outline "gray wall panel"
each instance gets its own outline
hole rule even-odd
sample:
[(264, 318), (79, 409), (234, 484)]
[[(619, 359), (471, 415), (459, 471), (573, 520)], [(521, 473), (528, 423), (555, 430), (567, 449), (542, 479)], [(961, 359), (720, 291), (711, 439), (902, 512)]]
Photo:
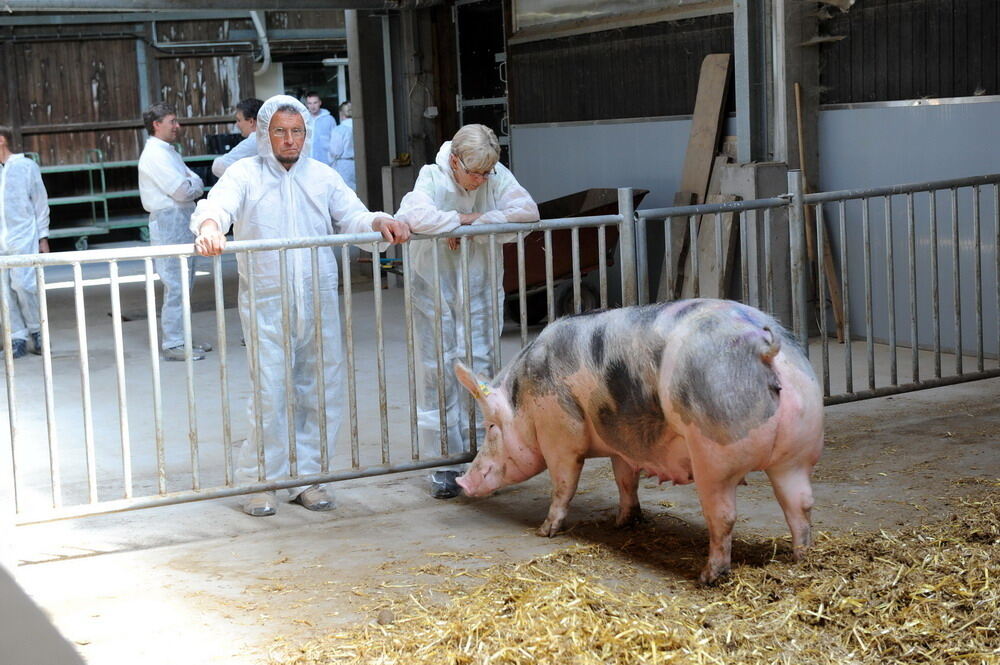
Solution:
[[(821, 167), (820, 188), (825, 191), (930, 181), (1000, 172), (1000, 133), (994, 128), (1000, 102), (911, 106), (870, 107), (821, 111), (819, 121)], [(937, 193), (939, 285), (941, 342), (946, 349), (953, 348), (955, 337), (954, 275), (960, 274), (963, 351), (973, 353), (977, 346), (976, 313), (973, 191), (968, 188), (957, 191), (959, 267), (954, 266), (950, 191)], [(980, 190), (982, 249), (982, 313), (986, 354), (996, 354), (998, 345), (996, 259), (998, 226), (993, 186)], [(918, 343), (922, 348), (933, 344), (930, 215), (930, 195), (920, 193), (913, 198), (916, 244)], [(906, 197), (893, 197), (891, 208), (895, 306), (898, 343), (910, 345), (910, 309)], [(883, 340), (889, 336), (885, 217), (885, 199), (873, 199), (868, 203), (871, 239), (874, 337)], [(862, 234), (862, 202), (851, 202), (844, 207), (848, 242), (848, 267), (853, 337), (864, 336), (864, 238)], [(825, 212), (839, 257), (839, 208), (827, 205)], [(901, 375), (909, 375), (909, 359), (900, 356)], [(925, 377), (930, 368), (922, 368)]]

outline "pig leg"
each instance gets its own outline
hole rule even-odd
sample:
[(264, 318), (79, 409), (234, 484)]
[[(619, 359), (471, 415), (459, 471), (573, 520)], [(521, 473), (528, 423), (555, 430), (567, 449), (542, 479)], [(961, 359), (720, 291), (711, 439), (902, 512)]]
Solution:
[(633, 524), (641, 520), (642, 516), (638, 496), (638, 488), (639, 472), (619, 456), (611, 456), (615, 480), (619, 490), (619, 509), (615, 524), (619, 528)]
[(560, 529), (568, 511), (568, 506), (576, 491), (584, 462), (584, 458), (576, 455), (561, 455), (558, 459), (546, 460), (552, 483), (552, 497), (547, 518), (537, 530), (537, 535), (545, 537), (553, 537)]
[(698, 478), (697, 473), (695, 479), (697, 490), (709, 533), (709, 551), (708, 560), (700, 575), (700, 583), (710, 586), (731, 569), (731, 549), (732, 531), (736, 518), (736, 483), (727, 479), (713, 478), (706, 479)]
[(787, 468), (772, 468), (765, 470), (771, 482), (776, 497), (783, 511), (792, 536), (793, 558), (797, 561), (802, 560), (811, 544), (811, 511), (813, 503), (809, 469), (806, 465)]

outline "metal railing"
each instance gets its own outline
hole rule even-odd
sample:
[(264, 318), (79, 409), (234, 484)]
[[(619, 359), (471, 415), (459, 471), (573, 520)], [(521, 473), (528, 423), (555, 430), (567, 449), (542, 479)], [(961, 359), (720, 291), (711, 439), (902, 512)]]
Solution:
[[(230, 243), (225, 256), (211, 258), (212, 288), (190, 291), (182, 278), (185, 362), (161, 365), (153, 258), (178, 260), (184, 277), (194, 270), (191, 245), (0, 257), (0, 279), (9, 283), (11, 269), (33, 269), (38, 288), (42, 329), (41, 367), (12, 359), (9, 301), (0, 297), (9, 444), (0, 448), (0, 486), (11, 488), (11, 522), (26, 523), (287, 488), (463, 462), (475, 454), (476, 408), (468, 398), (461, 409), (470, 449), (448, 454), (444, 387), (453, 357), (472, 365), (470, 252), (485, 243), (490, 294), (489, 315), (493, 374), (537, 333), (537, 324), (589, 308), (649, 303), (655, 289), (668, 297), (732, 297), (780, 315), (809, 350), (829, 405), (1000, 375), (1000, 368), (986, 368), (1000, 353), (1000, 215), (997, 210), (1000, 175), (851, 191), (804, 194), (800, 174), (791, 172), (787, 195), (768, 199), (633, 211), (631, 190), (619, 190), (619, 214), (515, 224), (464, 227), (444, 236), (416, 237), (401, 248), (403, 259), (387, 268), (402, 275), (402, 289), (383, 290), (382, 269), (373, 269), (371, 291), (354, 286), (350, 244), (376, 250), (379, 233)], [(295, 322), (289, 271), (290, 252), (308, 253), (307, 264), (317, 273), (321, 251), (339, 254), (346, 394), (344, 424), (338, 442), (330, 433), (329, 415), (320, 407), (321, 469), (301, 475), (296, 467), (296, 432), (288, 411), (288, 476), (265, 479), (262, 442), (258, 441), (257, 480), (240, 481), (234, 461), (235, 445), (249, 436), (249, 418), (234, 416), (234, 404), (259, 399), (260, 367), (239, 346), (231, 277), (232, 254), (247, 262), (277, 259), (283, 331)], [(446, 348), (442, 312), (456, 305), (435, 292), (432, 328), (440, 448), (431, 453), (418, 442), (418, 385), (422, 377), (415, 330), (413, 252), (429, 246), (436, 285), (448, 238), (459, 238), (459, 333), (454, 348)], [(827, 273), (819, 259), (829, 247), (843, 299), (842, 343), (838, 345)], [(258, 350), (257, 282), (248, 277), (248, 351)], [(194, 331), (214, 331), (216, 351), (204, 361), (193, 361)], [(657, 285), (649, 231), (663, 224), (663, 269)], [(311, 279), (310, 303), (316, 312), (334, 304)], [(291, 347), (286, 335), (282, 348), (285, 386), (291, 393)], [(318, 366), (312, 400), (325, 405), (327, 387)], [(908, 381), (900, 383), (897, 355), (909, 351)], [(47, 269), (72, 273), (58, 288), (48, 282)], [(685, 228), (692, 241), (686, 255), (673, 228)], [(321, 317), (314, 318), (313, 335), (322, 340)], [(813, 226), (814, 252), (810, 252), (806, 226)], [(568, 268), (555, 268), (568, 250)], [(108, 286), (104, 300), (94, 288)], [(505, 309), (514, 323), (504, 328)], [(141, 316), (128, 313), (139, 302)], [(331, 350), (319, 349), (326, 363)]]

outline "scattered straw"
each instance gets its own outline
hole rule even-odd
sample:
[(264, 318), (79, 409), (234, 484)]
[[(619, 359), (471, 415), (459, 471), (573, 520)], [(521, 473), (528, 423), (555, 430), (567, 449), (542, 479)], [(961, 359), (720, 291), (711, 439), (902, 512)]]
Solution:
[(635, 547), (628, 553), (598, 545), (572, 547), (525, 562), (499, 565), (472, 573), (484, 581), (474, 588), (451, 587), (450, 602), (442, 605), (429, 587), (379, 613), (380, 622), (328, 635), (273, 656), (279, 665), (327, 665), (332, 663), (470, 665), (677, 663), (897, 664), (933, 663), (998, 664), (1000, 655), (1000, 498), (990, 495), (982, 501), (963, 500), (952, 519), (895, 531), (820, 538), (805, 564), (791, 564), (785, 554), (769, 561), (739, 565), (717, 589), (701, 589), (692, 582), (653, 577), (635, 570)]

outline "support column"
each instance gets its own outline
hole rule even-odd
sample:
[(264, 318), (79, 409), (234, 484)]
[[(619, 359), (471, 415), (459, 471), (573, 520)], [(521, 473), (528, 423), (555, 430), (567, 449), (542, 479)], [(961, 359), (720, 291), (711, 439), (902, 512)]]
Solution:
[(358, 197), (369, 207), (377, 209), (382, 200), (381, 168), (389, 164), (388, 126), (386, 121), (385, 74), (383, 67), (383, 33), (381, 16), (372, 12), (357, 10), (346, 10), (345, 15), (349, 64), (349, 78), (352, 107)]

